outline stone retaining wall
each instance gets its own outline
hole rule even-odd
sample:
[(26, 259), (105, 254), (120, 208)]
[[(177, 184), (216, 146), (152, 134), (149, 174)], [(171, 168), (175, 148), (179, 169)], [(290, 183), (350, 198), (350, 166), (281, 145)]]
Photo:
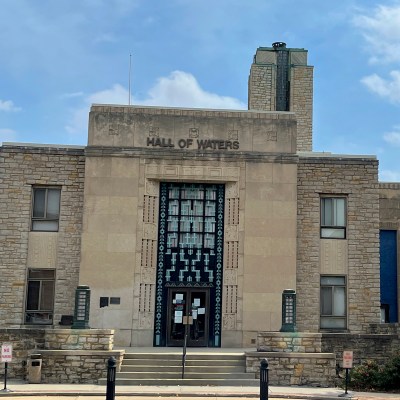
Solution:
[[(8, 364), (8, 377), (12, 379), (14, 378), (23, 379), (25, 378), (26, 370), (26, 364), (29, 354), (30, 354), (38, 349), (43, 349), (45, 345), (44, 329), (14, 328), (7, 328), (3, 329), (0, 329), (0, 345), (6, 343), (12, 344), (13, 352), (12, 362)], [(3, 374), (3, 367), (0, 372), (1, 377)]]
[(114, 331), (109, 329), (54, 329), (45, 331), (45, 349), (58, 350), (103, 350), (108, 351), (113, 349)]
[(344, 350), (353, 350), (353, 358), (355, 366), (367, 360), (387, 361), (389, 357), (399, 352), (400, 346), (400, 336), (397, 334), (357, 334), (335, 333), (324, 333), (322, 336), (322, 351), (335, 353), (338, 362), (341, 365), (343, 353)]
[(257, 350), (267, 352), (288, 352), (311, 353), (320, 353), (322, 348), (321, 343), (322, 334), (302, 333), (296, 332), (292, 333), (274, 332), (259, 332), (257, 336)]
[(98, 379), (106, 377), (107, 371), (107, 361), (112, 355), (117, 359), (117, 372), (122, 362), (124, 351), (113, 351), (114, 331), (109, 329), (52, 329), (9, 328), (0, 330), (0, 344), (9, 343), (13, 345), (13, 361), (9, 363), (8, 378), (26, 379), (27, 373), (26, 365), (31, 354), (40, 354), (42, 358), (42, 383), (97, 383)]
[(334, 385), (336, 371), (335, 370), (335, 354), (320, 353), (316, 354), (308, 353), (267, 352), (248, 352), (246, 355), (246, 372), (252, 372), (256, 373), (256, 378), (259, 379), (260, 363), (262, 359), (267, 358), (269, 365), (269, 385), (307, 385), (317, 387), (329, 387)]
[(106, 378), (107, 374), (107, 362), (109, 358), (113, 356), (116, 360), (117, 371), (119, 371), (125, 351), (124, 350), (114, 351), (106, 351), (54, 350), (41, 350), (36, 353), (42, 355), (42, 383), (62, 383), (79, 384), (97, 383), (100, 378)]

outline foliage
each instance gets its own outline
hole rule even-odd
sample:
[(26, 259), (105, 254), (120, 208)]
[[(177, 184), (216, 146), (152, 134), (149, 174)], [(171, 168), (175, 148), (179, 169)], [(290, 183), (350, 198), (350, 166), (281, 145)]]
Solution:
[(356, 390), (374, 390), (389, 391), (400, 390), (400, 353), (389, 359), (387, 363), (383, 364), (379, 363), (376, 361), (368, 361), (360, 365), (355, 367), (351, 370), (349, 387)]

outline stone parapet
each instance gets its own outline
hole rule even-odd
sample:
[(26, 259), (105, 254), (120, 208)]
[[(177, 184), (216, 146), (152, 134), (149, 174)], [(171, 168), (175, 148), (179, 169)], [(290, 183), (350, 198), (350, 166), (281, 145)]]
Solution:
[(26, 369), (25, 367), (28, 357), (31, 353), (44, 348), (45, 344), (45, 329), (14, 328), (0, 329), (0, 345), (6, 343), (12, 345), (13, 352), (12, 355), (12, 361), (9, 366), (9, 372), (8, 374), (9, 378), (15, 378), (22, 379), (25, 377)]
[(335, 353), (337, 360), (341, 362), (344, 350), (352, 350), (354, 363), (356, 365), (368, 360), (387, 361), (388, 357), (398, 354), (400, 347), (400, 338), (399, 334), (359, 334), (337, 333), (322, 333), (322, 351)]
[(334, 385), (335, 375), (335, 365), (336, 367), (335, 355), (331, 353), (298, 353), (276, 352), (246, 352), (246, 372), (254, 372), (259, 380), (260, 370), (260, 361), (266, 358), (269, 364), (269, 384), (274, 385), (306, 385), (320, 387), (328, 387)]
[(97, 383), (100, 378), (106, 378), (107, 374), (107, 362), (110, 357), (115, 357), (117, 370), (119, 372), (125, 351), (124, 350), (108, 351), (101, 351), (95, 350), (91, 351), (67, 350), (42, 350), (35, 353), (42, 355), (42, 383), (59, 383), (80, 384)]
[(45, 349), (58, 350), (102, 350), (107, 351), (112, 350), (114, 338), (114, 330), (106, 329), (52, 329), (50, 330), (46, 330), (45, 335)]
[(304, 333), (300, 333), (296, 332), (292, 333), (276, 332), (259, 332), (257, 336), (257, 351), (270, 352), (283, 352), (316, 353), (320, 353), (322, 348), (321, 341), (322, 334)]

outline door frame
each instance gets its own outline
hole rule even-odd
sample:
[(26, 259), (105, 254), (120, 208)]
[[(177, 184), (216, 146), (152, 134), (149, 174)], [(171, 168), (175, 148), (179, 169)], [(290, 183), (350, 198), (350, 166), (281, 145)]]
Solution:
[[(167, 339), (167, 346), (170, 347), (177, 346), (182, 347), (184, 344), (184, 335), (182, 339), (173, 339), (171, 334), (172, 330), (172, 324), (174, 324), (174, 309), (173, 305), (174, 295), (178, 293), (184, 294), (185, 302), (183, 306), (183, 316), (192, 317), (188, 330), (187, 347), (208, 347), (210, 331), (210, 288), (204, 287), (183, 287), (179, 288), (175, 287), (170, 287), (168, 290), (167, 317), (166, 321)], [(205, 307), (204, 320), (204, 334), (201, 340), (197, 340), (192, 337), (194, 329), (198, 329), (195, 324), (199, 322), (198, 314), (197, 318), (193, 318), (192, 313), (193, 310), (191, 302), (193, 301), (193, 296), (197, 294), (195, 293), (204, 294), (206, 303), (201, 305)], [(183, 327), (183, 336), (185, 333), (185, 326), (182, 319), (182, 326), (180, 326), (181, 332)]]

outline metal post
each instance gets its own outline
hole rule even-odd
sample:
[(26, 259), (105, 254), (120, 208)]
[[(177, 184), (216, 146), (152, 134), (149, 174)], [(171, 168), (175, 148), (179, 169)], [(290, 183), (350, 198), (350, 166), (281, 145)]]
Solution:
[(345, 395), (349, 394), (348, 393), (348, 388), (349, 372), (349, 368), (346, 368), (345, 386)]
[(5, 366), (4, 383), (4, 389), (0, 390), (0, 392), (12, 392), (11, 390), (7, 388), (7, 376), (8, 366), (8, 362), (5, 362)]
[(260, 400), (268, 400), (268, 388), (269, 382), (268, 371), (269, 371), (268, 364), (269, 366), (268, 361), (267, 359), (262, 359), (260, 365)]
[(189, 325), (187, 324), (185, 324), (185, 331), (184, 342), (182, 360), (182, 374), (181, 378), (184, 379), (185, 367), (186, 359), (187, 345), (188, 329)]
[(108, 365), (107, 378), (106, 399), (107, 400), (114, 400), (115, 398), (115, 389), (116, 369), (116, 360), (114, 357), (110, 357), (107, 363)]

